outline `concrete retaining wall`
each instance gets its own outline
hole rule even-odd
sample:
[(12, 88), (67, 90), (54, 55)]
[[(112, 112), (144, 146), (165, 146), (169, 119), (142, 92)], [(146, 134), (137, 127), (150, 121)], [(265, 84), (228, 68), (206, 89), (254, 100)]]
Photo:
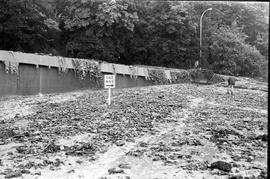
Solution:
[[(95, 81), (91, 80), (89, 76), (87, 76), (83, 79), (81, 79), (76, 75), (75, 71), (71, 69), (66, 72), (59, 72), (58, 68), (53, 67), (49, 68), (45, 66), (39, 66), (37, 69), (36, 65), (28, 64), (19, 64), (18, 75), (14, 74), (7, 74), (5, 71), (5, 66), (3, 62), (0, 62), (0, 96), (15, 95), (31, 95), (41, 93), (49, 93), (66, 92), (75, 90), (86, 89), (100, 89), (100, 86), (97, 85)], [(153, 85), (153, 81), (148, 81), (143, 77), (131, 78), (127, 75), (116, 74), (116, 88), (123, 88), (141, 86)], [(102, 75), (110, 73), (102, 73)]]
[[(116, 74), (116, 88), (125, 88), (132, 87), (153, 85), (157, 84), (178, 83), (196, 81), (195, 79), (191, 78), (190, 73), (186, 70), (147, 66), (128, 66), (126, 65), (109, 63), (96, 60), (77, 59), (62, 57), (43, 55), (25, 53), (0, 50), (0, 96), (13, 95), (29, 95), (41, 93), (50, 93), (65, 92), (83, 89), (98, 89), (102, 88), (102, 85), (98, 85), (94, 79), (90, 79), (90, 75), (86, 75), (83, 79), (80, 79), (75, 72), (80, 66), (82, 64), (86, 65), (93, 64), (97, 67), (102, 75), (107, 74)], [(208, 78), (207, 75), (201, 74), (196, 77), (200, 81)], [(5, 64), (10, 71), (6, 73), (5, 68)], [(11, 74), (15, 70), (19, 74)], [(103, 80), (98, 82), (103, 84)], [(156, 70), (156, 74), (152, 72)], [(176, 72), (178, 75), (174, 76)]]

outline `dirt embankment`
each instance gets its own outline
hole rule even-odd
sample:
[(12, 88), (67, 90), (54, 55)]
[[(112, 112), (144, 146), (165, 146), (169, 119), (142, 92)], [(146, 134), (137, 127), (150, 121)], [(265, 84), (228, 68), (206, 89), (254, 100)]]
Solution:
[[(235, 96), (226, 95), (226, 87), (217, 85), (203, 86), (188, 84), (181, 84), (117, 90), (113, 90), (113, 102), (109, 108), (106, 104), (107, 91), (85, 91), (52, 95), (6, 98), (1, 101), (0, 122), (0, 178), (24, 177), (29, 178), (123, 178), (252, 178), (266, 178), (267, 170), (267, 114), (267, 92), (254, 89), (235, 89)], [(265, 88), (268, 84), (260, 84)]]

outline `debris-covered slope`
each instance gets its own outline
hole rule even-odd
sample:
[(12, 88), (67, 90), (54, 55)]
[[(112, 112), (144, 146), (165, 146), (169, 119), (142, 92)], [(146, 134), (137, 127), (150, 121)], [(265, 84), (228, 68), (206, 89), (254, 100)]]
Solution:
[[(84, 91), (62, 94), (22, 97), (11, 97), (2, 99), (0, 113), (1, 118), (0, 131), (0, 178), (24, 177), (31, 178), (39, 177), (44, 178), (129, 178), (237, 178), (245, 177), (252, 178), (266, 178), (267, 168), (267, 115), (267, 103), (268, 93), (261, 90), (236, 88), (234, 96), (227, 95), (225, 86), (208, 85), (201, 86), (190, 84), (179, 84), (138, 88), (113, 90), (113, 101), (111, 106), (106, 106), (107, 91)], [(266, 88), (268, 84), (260, 84)]]

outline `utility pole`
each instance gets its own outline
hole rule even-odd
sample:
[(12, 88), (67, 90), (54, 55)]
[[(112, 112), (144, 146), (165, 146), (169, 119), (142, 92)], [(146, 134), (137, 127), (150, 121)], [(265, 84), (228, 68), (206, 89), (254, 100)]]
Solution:
[(209, 8), (205, 10), (202, 14), (200, 18), (200, 53), (199, 64), (200, 68), (202, 66), (201, 62), (202, 58), (202, 19), (204, 14), (208, 11), (212, 10), (212, 8)]

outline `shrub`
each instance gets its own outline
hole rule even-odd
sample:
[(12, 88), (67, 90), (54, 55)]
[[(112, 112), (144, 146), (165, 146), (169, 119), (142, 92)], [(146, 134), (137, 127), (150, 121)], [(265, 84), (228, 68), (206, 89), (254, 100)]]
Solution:
[(190, 76), (188, 72), (189, 71), (182, 70), (184, 71), (173, 71), (169, 72), (171, 73), (172, 82), (175, 83), (179, 83), (190, 82), (191, 80), (190, 81)]
[(155, 84), (168, 84), (168, 79), (166, 78), (164, 70), (158, 69), (148, 69), (149, 77), (152, 81), (154, 81)]

